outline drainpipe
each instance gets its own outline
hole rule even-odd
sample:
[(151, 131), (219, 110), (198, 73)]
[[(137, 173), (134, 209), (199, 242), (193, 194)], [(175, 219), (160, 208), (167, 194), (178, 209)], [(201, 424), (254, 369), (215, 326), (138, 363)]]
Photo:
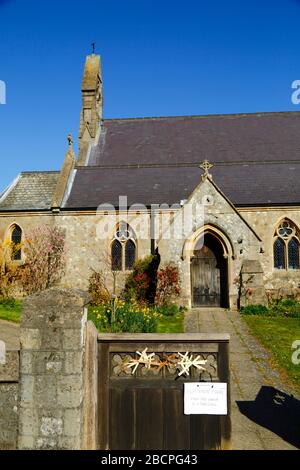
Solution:
[(156, 218), (155, 209), (159, 206), (155, 204), (150, 206), (150, 231), (151, 249), (151, 255), (155, 255), (156, 243), (155, 222), (155, 216)]

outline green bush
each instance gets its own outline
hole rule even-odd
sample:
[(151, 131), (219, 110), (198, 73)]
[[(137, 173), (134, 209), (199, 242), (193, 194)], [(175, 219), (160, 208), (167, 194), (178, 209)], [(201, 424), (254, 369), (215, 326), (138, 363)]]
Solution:
[(279, 306), (284, 308), (297, 307), (299, 308), (300, 306), (299, 302), (293, 299), (282, 299), (276, 304)]
[(157, 328), (157, 324), (160, 314), (154, 309), (144, 305), (140, 305), (136, 302), (130, 303), (117, 299), (115, 300), (115, 320), (113, 323), (112, 314), (112, 302), (104, 303), (100, 306), (89, 307), (89, 319), (93, 321), (98, 330), (104, 332), (112, 332), (116, 333), (120, 332), (141, 333), (148, 333), (155, 332)]
[(104, 302), (108, 302), (110, 299), (110, 295), (108, 289), (106, 288), (105, 281), (105, 277), (103, 273), (102, 272), (93, 270), (89, 278), (89, 284), (88, 291), (90, 295), (91, 299), (91, 304), (94, 305), (100, 305)]
[(133, 271), (127, 276), (125, 286), (124, 292), (124, 296), (127, 302), (146, 300), (147, 292), (149, 288), (150, 281), (148, 273), (150, 266), (153, 260), (153, 256), (148, 256), (143, 259), (139, 260), (135, 263)]
[(151, 305), (154, 305), (155, 301), (157, 285), (157, 272), (160, 262), (160, 256), (157, 249), (155, 254), (146, 257), (137, 261), (134, 266), (133, 270), (127, 277), (123, 294), (124, 298), (129, 302), (134, 301), (145, 302)]
[(276, 316), (281, 316), (295, 318), (300, 318), (300, 303), (296, 301), (293, 299), (283, 299), (277, 302), (272, 302), (269, 307), (269, 309), (275, 317)]
[(166, 304), (157, 308), (158, 312), (164, 316), (173, 316), (177, 314), (180, 310), (180, 308), (175, 304)]
[(20, 306), (20, 301), (19, 301), (12, 297), (0, 297), (0, 305), (7, 308), (13, 309)]
[(249, 305), (241, 308), (241, 312), (246, 315), (268, 315), (269, 311), (267, 307), (266, 306), (259, 304), (255, 304), (257, 305)]
[(241, 309), (241, 313), (245, 315), (257, 315), (275, 317), (279, 317), (300, 318), (300, 303), (292, 299), (283, 299), (279, 301), (274, 301), (270, 303), (268, 307), (261, 305), (249, 305)]

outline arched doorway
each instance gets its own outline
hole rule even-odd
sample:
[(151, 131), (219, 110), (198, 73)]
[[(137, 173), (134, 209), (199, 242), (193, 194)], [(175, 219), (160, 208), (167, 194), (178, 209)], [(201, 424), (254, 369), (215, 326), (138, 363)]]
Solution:
[(224, 256), (224, 250), (222, 245), (218, 238), (211, 233), (206, 233), (200, 237), (195, 245), (191, 259), (191, 282), (192, 304), (193, 307), (215, 306), (224, 308), (228, 307), (228, 261), (227, 256)]

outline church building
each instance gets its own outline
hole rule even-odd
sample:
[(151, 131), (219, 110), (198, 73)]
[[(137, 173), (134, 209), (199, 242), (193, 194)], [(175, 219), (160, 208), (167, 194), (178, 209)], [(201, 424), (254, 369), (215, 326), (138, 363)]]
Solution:
[[(233, 308), (247, 304), (266, 303), (269, 297), (300, 297), (300, 112), (289, 112), (116, 119), (104, 119), (101, 64), (100, 56), (93, 54), (86, 57), (82, 85), (82, 104), (79, 133), (79, 151), (76, 157), (72, 144), (72, 137), (68, 136), (68, 146), (61, 171), (21, 172), (0, 197), (0, 240), (10, 237), (15, 242), (26, 240), (27, 233), (36, 226), (46, 224), (60, 227), (65, 231), (67, 260), (65, 273), (61, 282), (63, 286), (86, 289), (92, 270), (102, 270), (110, 288), (121, 289), (127, 274), (131, 271), (136, 260), (158, 252), (162, 267), (169, 264), (177, 266), (180, 274), (181, 292), (180, 303), (188, 307), (214, 306)], [(13, 262), (25, 262), (26, 254), (22, 249)]]

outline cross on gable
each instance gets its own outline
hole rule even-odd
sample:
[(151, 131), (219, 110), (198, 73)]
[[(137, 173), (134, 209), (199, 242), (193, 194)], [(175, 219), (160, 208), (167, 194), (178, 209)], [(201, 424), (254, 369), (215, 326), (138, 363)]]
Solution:
[(211, 178), (211, 173), (210, 175), (209, 171), (214, 165), (211, 163), (206, 159), (198, 166), (204, 171), (204, 174), (202, 175), (202, 179), (206, 179), (204, 178), (209, 177)]

